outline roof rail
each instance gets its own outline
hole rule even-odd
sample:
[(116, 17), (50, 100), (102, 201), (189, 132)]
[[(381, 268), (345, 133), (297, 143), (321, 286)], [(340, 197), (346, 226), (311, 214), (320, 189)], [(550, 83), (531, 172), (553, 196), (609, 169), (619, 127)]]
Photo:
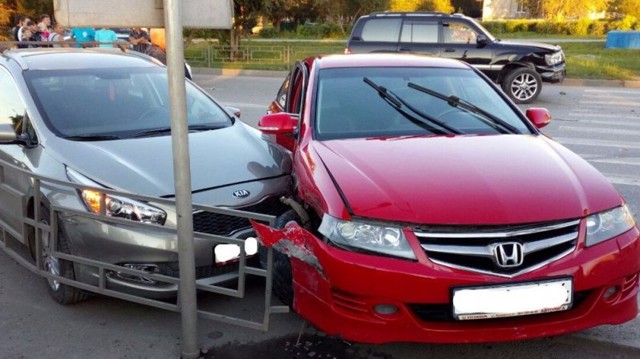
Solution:
[(29, 69), (27, 62), (20, 56), (16, 53), (11, 51), (11, 49), (8, 49), (2, 53), (2, 56), (10, 60), (14, 61), (20, 66), (23, 71)]
[(380, 12), (374, 12), (368, 15), (373, 16), (395, 15), (405, 16), (410, 15), (431, 15), (448, 16), (452, 14), (442, 12), (432, 11), (396, 11), (398, 12), (390, 11), (384, 11)]

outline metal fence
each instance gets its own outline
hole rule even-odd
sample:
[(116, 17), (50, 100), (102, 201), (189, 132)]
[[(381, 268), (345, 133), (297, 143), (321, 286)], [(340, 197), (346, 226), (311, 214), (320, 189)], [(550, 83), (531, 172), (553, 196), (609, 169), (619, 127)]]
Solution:
[(344, 49), (344, 45), (339, 43), (318, 43), (318, 46), (294, 44), (270, 45), (242, 45), (238, 47), (234, 47), (225, 45), (209, 45), (202, 47), (193, 48), (185, 50), (185, 59), (191, 66), (208, 67), (231, 67), (270, 70), (286, 70), (296, 61), (310, 56), (343, 53)]
[[(77, 184), (36, 175), (10, 163), (0, 160), (0, 198), (12, 198), (22, 203), (22, 208), (15, 208), (15, 213), (22, 213), (22, 230), (17, 231), (0, 218), (0, 246), (10, 257), (29, 270), (43, 277), (90, 292), (177, 312), (182, 310), (180, 303), (147, 298), (119, 291), (109, 286), (106, 274), (114, 272), (143, 277), (162, 283), (177, 285), (179, 290), (181, 281), (179, 277), (173, 277), (98, 261), (53, 249), (58, 247), (58, 221), (61, 216), (82, 217), (108, 224), (125, 226), (162, 233), (176, 234), (176, 228), (132, 221), (89, 212), (59, 205), (51, 205), (47, 199), (58, 194), (76, 194), (81, 190), (89, 189), (102, 192), (103, 209), (106, 195), (125, 196), (134, 200), (174, 206), (174, 200), (138, 195)], [(265, 331), (269, 328), (270, 314), (289, 312), (289, 308), (285, 306), (275, 306), (271, 304), (271, 293), (273, 253), (270, 247), (267, 252), (267, 270), (248, 265), (243, 239), (239, 239), (196, 232), (194, 237), (207, 239), (216, 244), (237, 244), (240, 249), (240, 258), (236, 269), (226, 273), (196, 280), (196, 288), (200, 291), (238, 298), (245, 298), (247, 276), (265, 277), (264, 310), (261, 319), (232, 317), (227, 314), (198, 309), (198, 313), (200, 317), (230, 324)], [(41, 253), (46, 254), (56, 258), (95, 268), (99, 274), (98, 284), (94, 285), (50, 273), (44, 269)], [(252, 213), (217, 207), (194, 204), (194, 211), (204, 211), (250, 219), (273, 224), (274, 216)], [(31, 203), (48, 203), (49, 214), (48, 224), (42, 220), (44, 215), (39, 205), (33, 205), (33, 212), (29, 207)], [(35, 259), (26, 247), (30, 235), (35, 235)], [(51, 243), (47, 248), (43, 248), (41, 237), (45, 234), (49, 236)], [(18, 179), (29, 185), (23, 187), (29, 190), (18, 189), (13, 183)]]

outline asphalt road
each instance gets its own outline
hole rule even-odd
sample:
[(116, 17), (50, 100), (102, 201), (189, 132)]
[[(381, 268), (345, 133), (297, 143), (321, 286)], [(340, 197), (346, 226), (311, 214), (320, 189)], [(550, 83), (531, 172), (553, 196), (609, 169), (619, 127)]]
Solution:
[[(98, 297), (77, 305), (64, 307), (57, 304), (48, 297), (43, 280), (20, 266), (0, 250), (0, 358), (178, 358), (180, 354), (181, 321), (178, 314), (110, 298)], [(577, 334), (532, 341), (485, 345), (435, 345), (401, 344), (375, 346), (354, 344), (323, 336), (312, 329), (302, 327), (303, 322), (294, 314), (272, 315), (270, 331), (265, 333), (202, 319), (199, 323), (198, 344), (207, 351), (206, 358), (371, 358), (375, 359), (434, 358), (640, 358), (640, 318), (624, 325), (599, 327)], [(556, 118), (545, 132), (589, 160), (607, 176), (627, 199), (634, 213), (640, 213), (640, 144), (637, 140), (640, 134), (640, 89), (581, 87), (545, 86), (542, 95), (534, 106), (548, 107)], [(280, 85), (282, 78), (196, 75), (196, 81), (211, 92), (221, 103), (241, 108), (245, 122), (255, 124)], [(199, 304), (220, 312), (255, 320), (261, 317), (262, 289), (258, 281), (249, 285), (249, 295), (243, 300), (201, 295)]]

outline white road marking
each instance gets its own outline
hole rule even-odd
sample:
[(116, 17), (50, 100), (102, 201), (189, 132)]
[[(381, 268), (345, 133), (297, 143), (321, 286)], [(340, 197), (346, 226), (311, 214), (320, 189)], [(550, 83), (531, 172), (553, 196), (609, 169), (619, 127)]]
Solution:
[(564, 130), (573, 132), (588, 133), (607, 134), (619, 136), (640, 136), (640, 130), (622, 129), (610, 128), (600, 127), (578, 126), (564, 125), (559, 127), (560, 130)]
[(618, 141), (603, 140), (589, 139), (572, 138), (562, 137), (551, 137), (556, 141), (561, 143), (564, 145), (578, 145), (598, 147), (624, 148), (631, 149), (640, 149), (640, 144), (636, 141), (632, 142)]

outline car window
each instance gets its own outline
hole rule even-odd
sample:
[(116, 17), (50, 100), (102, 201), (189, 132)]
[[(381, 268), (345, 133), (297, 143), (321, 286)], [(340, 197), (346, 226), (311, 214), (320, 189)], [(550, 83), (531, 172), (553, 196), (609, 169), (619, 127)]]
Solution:
[(290, 72), (285, 79), (283, 83), (278, 91), (276, 100), (278, 104), (282, 109), (286, 108), (287, 99), (290, 86), (291, 78), (291, 72)]
[(10, 74), (2, 68), (0, 68), (0, 124), (9, 124), (17, 134), (21, 134), (23, 131), (23, 125), (26, 113), (26, 108), (19, 94), (19, 92)]
[(419, 22), (405, 21), (402, 26), (402, 30), (401, 37), (400, 41), (406, 43), (438, 43), (438, 24), (435, 22)]
[(499, 133), (480, 116), (451, 105), (446, 101), (407, 87), (410, 82), (448, 96), (454, 96), (472, 103), (513, 126), (523, 133), (532, 133), (521, 117), (499, 94), (496, 89), (471, 69), (429, 68), (406, 68), (402, 67), (390, 68), (363, 67), (359, 68), (327, 69), (320, 70), (315, 109), (314, 125), (316, 138), (320, 140), (339, 138), (350, 138), (419, 135), (433, 135), (434, 133), (409, 120), (377, 94), (376, 90), (363, 81), (365, 77), (377, 84), (391, 91), (408, 103), (429, 116), (443, 122), (456, 129), (462, 134), (495, 134)]
[(475, 31), (469, 26), (467, 24), (455, 22), (448, 23), (443, 23), (443, 39), (444, 43), (465, 44), (476, 44), (477, 35)]
[[(35, 71), (30, 71), (24, 75), (30, 91), (49, 128), (59, 136), (107, 135), (125, 137), (149, 130), (170, 126), (169, 94), (166, 69), (159, 68), (133, 68)], [(224, 110), (194, 85), (187, 81), (186, 86), (187, 118), (189, 126), (201, 125), (219, 128), (231, 125), (231, 120)]]
[(401, 18), (376, 18), (365, 22), (362, 32), (361, 39), (365, 41), (394, 42), (398, 42), (402, 20)]

